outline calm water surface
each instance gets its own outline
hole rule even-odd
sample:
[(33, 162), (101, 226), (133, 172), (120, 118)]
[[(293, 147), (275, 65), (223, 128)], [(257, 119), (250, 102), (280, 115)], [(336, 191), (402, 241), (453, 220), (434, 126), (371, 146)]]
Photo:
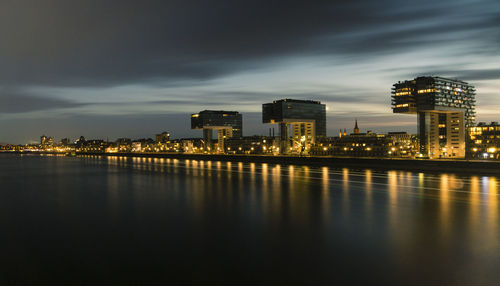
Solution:
[(0, 285), (15, 285), (48, 283), (71, 285), (206, 285), (320, 285), (373, 283), (377, 282), (412, 285), (500, 285), (500, 256), (499, 181), (496, 177), (416, 173), (401, 171), (378, 172), (374, 171), (252, 163), (237, 163), (147, 158), (26, 156), (0, 155), (0, 262)]

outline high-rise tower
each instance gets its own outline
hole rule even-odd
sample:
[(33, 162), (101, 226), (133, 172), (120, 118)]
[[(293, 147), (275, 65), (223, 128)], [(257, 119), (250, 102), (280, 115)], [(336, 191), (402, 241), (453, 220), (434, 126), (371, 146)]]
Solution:
[(424, 77), (418, 77), (413, 80), (402, 81), (394, 84), (392, 90), (392, 108), (394, 113), (417, 114), (418, 128), (418, 132), (420, 144), (420, 154), (425, 157), (434, 158), (465, 158), (466, 131), (469, 126), (473, 126), (475, 119), (475, 90), (473, 86), (463, 81), (437, 77), (426, 76)]
[(280, 125), (280, 153), (284, 154), (290, 151), (289, 125), (293, 129), (292, 137), (293, 141), (291, 149), (296, 152), (307, 153), (317, 137), (322, 137), (326, 136), (326, 105), (318, 101), (306, 100), (284, 99), (278, 100), (271, 103), (263, 104), (263, 123), (276, 123)]
[[(238, 138), (242, 137), (242, 116), (239, 112), (233, 111), (223, 111), (205, 110), (191, 115), (191, 129), (203, 129), (203, 136), (206, 150), (210, 152), (225, 152), (225, 139), (230, 138)], [(218, 130), (218, 150), (213, 150), (212, 142), (213, 130)]]

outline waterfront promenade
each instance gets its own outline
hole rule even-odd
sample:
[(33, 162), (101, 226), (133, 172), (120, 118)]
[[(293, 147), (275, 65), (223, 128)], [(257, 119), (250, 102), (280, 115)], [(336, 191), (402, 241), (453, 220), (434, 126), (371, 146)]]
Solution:
[[(368, 158), (346, 157), (316, 156), (283, 156), (261, 155), (243, 155), (211, 154), (171, 153), (144, 152), (122, 153), (87, 153), (77, 152), (75, 156), (116, 156), (133, 157), (166, 158), (185, 160), (221, 161), (238, 162), (248, 162), (293, 165), (328, 166), (326, 167), (341, 168), (368, 169), (385, 170), (403, 170), (415, 172), (439, 172), (456, 173), (479, 174), (500, 174), (500, 162), (494, 161), (466, 160), (454, 160), (442, 159), (438, 160), (420, 159), (386, 158)], [(30, 153), (28, 152), (18, 152), (20, 154), (56, 154), (58, 153), (42, 152)], [(17, 152), (4, 152), (12, 154)]]

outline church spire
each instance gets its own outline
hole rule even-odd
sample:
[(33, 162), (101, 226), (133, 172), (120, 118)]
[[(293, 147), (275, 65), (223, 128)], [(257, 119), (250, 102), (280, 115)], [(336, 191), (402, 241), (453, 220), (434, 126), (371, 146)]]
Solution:
[(355, 121), (354, 134), (359, 134), (359, 130), (358, 126), (357, 119)]

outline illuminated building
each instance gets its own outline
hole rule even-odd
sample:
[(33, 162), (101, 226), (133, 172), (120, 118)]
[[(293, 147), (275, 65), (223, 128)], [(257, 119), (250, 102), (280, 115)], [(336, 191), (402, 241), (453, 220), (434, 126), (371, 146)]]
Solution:
[(192, 153), (197, 153), (204, 152), (204, 148), (206, 147), (205, 140), (198, 138), (185, 138), (178, 140), (178, 147), (176, 146), (175, 148), (179, 148), (175, 151), (177, 152)]
[(316, 155), (344, 156), (355, 157), (386, 157), (391, 145), (386, 135), (380, 135), (369, 131), (366, 133), (360, 133), (340, 136), (333, 138), (322, 138), (312, 147), (311, 154)]
[(469, 144), (467, 152), (469, 158), (476, 159), (500, 159), (500, 125), (496, 122), (491, 122), (489, 125), (483, 122), (479, 122), (476, 126), (469, 127)]
[(48, 137), (44, 135), (43, 134), (40, 138), (40, 141), (41, 145), (46, 146), (53, 145), (54, 143), (54, 139), (52, 137)]
[[(284, 99), (277, 100), (272, 103), (263, 104), (263, 111), (262, 115), (263, 123), (276, 124), (280, 124), (280, 153), (284, 154), (289, 153), (290, 150), (299, 153), (308, 153), (311, 147), (315, 142), (317, 137), (326, 137), (326, 105), (322, 104), (318, 101), (306, 100)], [(292, 128), (292, 144), (290, 147), (289, 129), (290, 125)]]
[(418, 151), (418, 137), (414, 135), (410, 134), (406, 132), (390, 132), (386, 135), (391, 143), (391, 153), (387, 155), (398, 157), (413, 157), (417, 155)]
[(88, 140), (82, 139), (84, 140), (78, 140), (76, 148), (76, 151), (80, 152), (99, 153), (104, 153), (109, 146), (113, 145), (109, 143), (99, 139)]
[(235, 138), (227, 139), (226, 144), (226, 148), (225, 152), (229, 154), (271, 154), (276, 151), (273, 144), (274, 140), (274, 137), (268, 136), (248, 136), (239, 138)]
[(163, 132), (159, 134), (156, 134), (156, 142), (159, 143), (165, 143), (169, 141), (170, 139), (170, 133), (168, 132)]
[(115, 142), (116, 147), (118, 152), (130, 152), (132, 149), (132, 140), (128, 138), (118, 138)]
[[(191, 129), (203, 129), (203, 137), (205, 144), (206, 151), (211, 152), (213, 151), (224, 152), (224, 142), (226, 138), (240, 138), (242, 135), (242, 115), (235, 111), (221, 111), (205, 110), (191, 115)], [(214, 149), (212, 145), (212, 134), (213, 130), (218, 130), (218, 143), (217, 150)]]
[(354, 134), (359, 134), (360, 132), (358, 125), (357, 119), (355, 120), (355, 124), (354, 131), (353, 129)]
[(420, 156), (432, 158), (464, 158), (466, 150), (466, 131), (469, 126), (473, 126), (475, 119), (475, 88), (466, 82), (438, 77), (418, 77), (413, 80), (399, 82), (393, 85), (392, 92), (392, 108), (394, 113), (417, 114)]
[(416, 136), (403, 132), (390, 132), (387, 134), (377, 134), (370, 131), (361, 134), (356, 119), (353, 131), (349, 136), (340, 132), (338, 137), (330, 138), (325, 137), (318, 140), (311, 150), (311, 154), (322, 156), (320, 155), (359, 157), (411, 157), (415, 155), (418, 149)]
[(156, 145), (154, 141), (150, 138), (144, 139), (146, 138), (141, 138), (143, 139), (139, 139), (132, 141), (131, 146), (131, 151), (136, 152), (149, 152), (154, 151), (155, 145)]
[(63, 146), (70, 146), (71, 144), (71, 140), (68, 138), (63, 138), (62, 140), (61, 138), (60, 145)]

